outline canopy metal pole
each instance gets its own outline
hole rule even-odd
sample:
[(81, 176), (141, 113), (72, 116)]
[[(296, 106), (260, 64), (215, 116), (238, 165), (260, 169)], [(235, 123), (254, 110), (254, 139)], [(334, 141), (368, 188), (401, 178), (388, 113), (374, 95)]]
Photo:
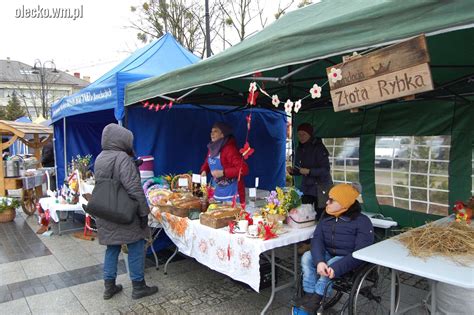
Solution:
[(182, 100), (185, 97), (189, 95), (199, 89), (200, 88), (195, 88), (187, 92), (181, 96), (176, 99), (177, 102), (178, 100), (178, 102)]
[[(64, 117), (63, 124), (63, 136), (64, 160), (64, 178), (68, 177), (67, 176), (67, 144), (66, 135), (67, 137), (66, 130), (66, 117)], [(60, 187), (58, 186), (57, 186), (58, 188)]]
[[(52, 138), (53, 146), (54, 165), (54, 167), (56, 176), (55, 177), (56, 191), (58, 187), (58, 178), (57, 173), (58, 175), (57, 158), (58, 158), (57, 155), (55, 146), (56, 142), (56, 137), (54, 131), (54, 123), (53, 126), (53, 140)], [(48, 172), (48, 182), (49, 182), (48, 186), (48, 190), (51, 190), (50, 174)]]
[(205, 13), (206, 33), (206, 56), (209, 58), (211, 55), (211, 49), (210, 30), (210, 25), (209, 6), (209, 1), (207, 0), (205, 0)]

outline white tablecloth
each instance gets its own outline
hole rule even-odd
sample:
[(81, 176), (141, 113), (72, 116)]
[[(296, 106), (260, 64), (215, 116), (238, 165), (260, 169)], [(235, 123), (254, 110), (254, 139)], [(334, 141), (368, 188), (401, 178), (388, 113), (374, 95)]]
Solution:
[(56, 198), (54, 197), (47, 197), (43, 198), (40, 198), (39, 202), (43, 210), (49, 210), (50, 212), (50, 216), (55, 222), (59, 222), (59, 218), (57, 212), (58, 211), (80, 211), (84, 212), (81, 203), (73, 204), (66, 204), (56, 203)]
[(39, 202), (43, 210), (49, 210), (51, 218), (56, 222), (59, 222), (59, 218), (57, 212), (58, 211), (79, 211), (84, 212), (81, 204), (87, 204), (87, 201), (81, 195), (87, 193), (91, 193), (95, 185), (88, 184), (82, 181), (81, 180), (80, 186), (80, 190), (81, 194), (79, 197), (79, 202), (76, 204), (68, 204), (56, 203), (56, 198), (50, 197), (40, 198)]
[(265, 241), (261, 239), (250, 238), (245, 235), (239, 234), (230, 234), (225, 228), (221, 229), (214, 229), (200, 224), (199, 220), (190, 220), (187, 218), (180, 218), (167, 213), (157, 213), (157, 218), (162, 224), (166, 233), (178, 247), (179, 251), (193, 258), (212, 269), (229, 276), (234, 279), (246, 283), (252, 287), (255, 291), (259, 292), (260, 278), (260, 260), (259, 255), (268, 250), (292, 244), (309, 239), (313, 234), (315, 226), (302, 229), (294, 229), (288, 228), (288, 232), (281, 235), (276, 238)]

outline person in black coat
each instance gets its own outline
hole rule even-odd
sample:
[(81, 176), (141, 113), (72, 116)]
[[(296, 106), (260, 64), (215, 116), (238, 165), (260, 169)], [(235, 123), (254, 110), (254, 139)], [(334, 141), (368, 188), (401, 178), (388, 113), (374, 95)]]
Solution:
[(320, 138), (313, 137), (313, 127), (307, 123), (303, 123), (297, 127), (297, 134), (299, 142), (296, 152), (294, 162), (294, 166), (287, 169), (290, 175), (297, 176), (302, 176), (301, 185), (299, 189), (303, 192), (302, 203), (307, 204), (313, 204), (317, 213), (317, 221), (323, 212), (327, 199), (327, 193), (333, 184), (330, 172), (329, 153)]
[[(302, 257), (301, 262), (303, 273), (303, 289), (307, 295), (295, 301), (295, 305), (311, 314), (319, 307), (326, 285), (331, 282), (333, 278), (337, 278), (360, 266), (363, 262), (352, 257), (353, 252), (372, 244), (374, 240), (373, 226), (369, 218), (361, 213), (361, 207), (356, 199), (359, 195), (359, 191), (353, 186), (349, 184), (338, 184), (330, 190), (325, 212), (317, 226), (311, 242), (311, 251), (307, 251)], [(327, 294), (331, 295), (332, 284), (328, 288)]]
[(54, 152), (53, 143), (52, 141), (48, 141), (43, 147), (42, 150), (41, 163), (43, 167), (54, 167), (55, 160), (54, 159)]

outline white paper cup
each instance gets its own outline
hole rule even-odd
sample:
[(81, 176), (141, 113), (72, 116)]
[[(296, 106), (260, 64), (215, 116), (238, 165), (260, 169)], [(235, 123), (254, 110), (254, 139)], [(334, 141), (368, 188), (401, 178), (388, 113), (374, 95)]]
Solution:
[(239, 231), (243, 233), (243, 232), (247, 232), (248, 226), (248, 221), (246, 220), (239, 220), (238, 223), (238, 227)]

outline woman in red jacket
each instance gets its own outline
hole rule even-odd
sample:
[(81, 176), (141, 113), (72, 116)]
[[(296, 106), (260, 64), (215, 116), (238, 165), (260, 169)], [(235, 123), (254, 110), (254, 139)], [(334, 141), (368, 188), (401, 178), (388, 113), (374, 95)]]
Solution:
[[(207, 145), (208, 149), (208, 153), (201, 168), (201, 173), (204, 177), (209, 171), (212, 176), (211, 184), (215, 187), (214, 200), (222, 202), (232, 202), (235, 195), (237, 196), (237, 200), (243, 207), (245, 204), (245, 189), (243, 177), (248, 174), (248, 166), (244, 161), (239, 151), (230, 126), (222, 122), (216, 122), (211, 129), (211, 142)], [(241, 175), (238, 183), (239, 171)]]

